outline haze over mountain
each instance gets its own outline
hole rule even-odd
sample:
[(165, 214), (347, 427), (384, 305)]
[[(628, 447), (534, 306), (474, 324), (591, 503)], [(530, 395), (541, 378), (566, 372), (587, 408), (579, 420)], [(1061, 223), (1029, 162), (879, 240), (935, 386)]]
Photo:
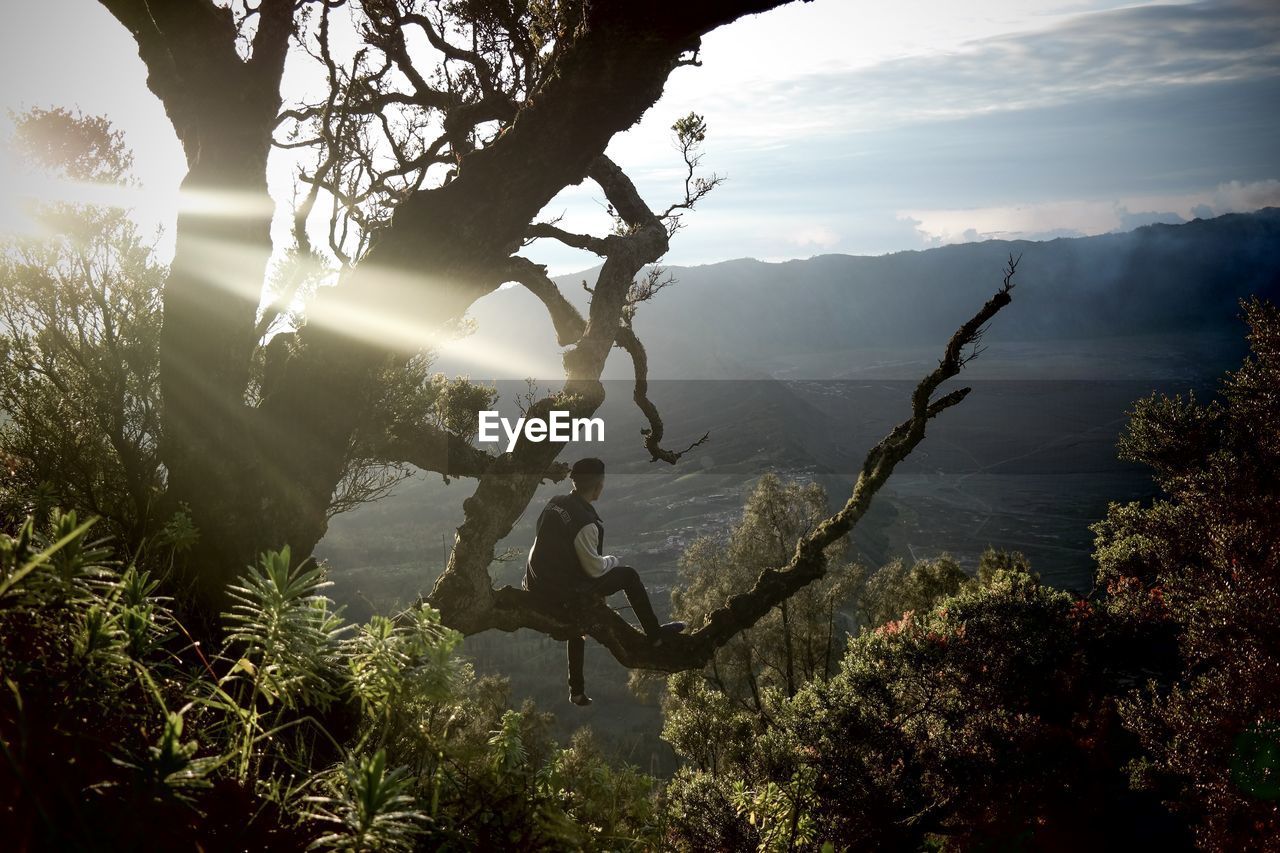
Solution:
[[(993, 241), (876, 257), (826, 256), (777, 264), (743, 260), (670, 271), (678, 282), (641, 307), (635, 324), (650, 353), (653, 398), (666, 419), (668, 446), (683, 447), (707, 432), (712, 437), (674, 467), (649, 462), (638, 437), (645, 422), (631, 400), (631, 367), (621, 350), (609, 360), (604, 443), (571, 445), (562, 456), (599, 455), (607, 461), (616, 486), (605, 500), (627, 505), (610, 528), (612, 546), (648, 554), (646, 568), (670, 578), (683, 543), (734, 516), (742, 490), (767, 469), (824, 480), (835, 503), (844, 499), (868, 447), (902, 417), (913, 383), (934, 365), (950, 333), (995, 290), (1008, 255), (1021, 256), (1014, 302), (992, 325), (983, 355), (961, 377), (976, 393), (933, 425), (928, 440), (902, 467), (859, 536), (868, 561), (949, 551), (970, 562), (989, 543), (1002, 523), (1053, 497), (1055, 521), (1041, 543), (1021, 537), (1020, 547), (1060, 585), (1082, 587), (1090, 576), (1088, 523), (1101, 515), (1107, 501), (1146, 490), (1145, 476), (1115, 460), (1114, 445), (1130, 402), (1155, 390), (1206, 389), (1243, 351), (1238, 302), (1247, 296), (1280, 299), (1280, 208), (1177, 225), (1150, 225), (1125, 234), (1036, 242)], [(413, 566), (397, 596), (428, 586), (441, 561), (441, 538), (451, 539), (467, 484), (424, 479), (404, 489), (401, 495), (335, 519), (321, 550), (345, 567)], [(495, 350), (514, 367), (497, 376), (500, 409), (513, 417), (526, 375), (545, 379), (560, 359), (543, 306), (522, 288), (506, 288), (481, 301), (474, 312), (479, 331), (437, 362), (440, 369), (490, 378), (458, 356)], [(532, 518), (525, 518), (508, 539), (512, 547), (526, 547)], [(561, 282), (570, 298), (581, 303), (588, 297), (572, 276)], [(912, 534), (890, 522), (903, 513), (922, 520)]]
[[(1280, 208), (1269, 208), (1250, 214), (1234, 214), (1177, 225), (1149, 225), (1127, 233), (1039, 242), (995, 240), (873, 257), (830, 255), (773, 264), (743, 258), (705, 266), (668, 268), (676, 283), (639, 309), (634, 327), (650, 352), (652, 377), (683, 379), (758, 375), (825, 378), (875, 373), (909, 379), (919, 373), (915, 358), (901, 358), (916, 346), (935, 350), (997, 288), (1007, 257), (1021, 257), (1015, 303), (999, 319), (988, 343), (998, 343), (974, 368), (978, 376), (1151, 378), (1175, 374), (1182, 369), (1165, 358), (1167, 342), (1149, 341), (1150, 336), (1174, 336), (1185, 355), (1196, 355), (1201, 336), (1238, 338), (1238, 299), (1254, 294), (1273, 298), (1280, 290)], [(479, 327), (475, 336), (442, 355), (440, 369), (496, 378), (559, 376), (559, 350), (541, 304), (522, 288), (506, 288), (479, 302), (471, 312)], [(1091, 342), (1130, 340), (1125, 357), (1087, 364)], [(595, 277), (596, 269), (559, 279), (568, 297), (584, 307), (589, 296), (578, 283)], [(1239, 342), (1223, 351), (1216, 341), (1204, 349), (1221, 365), (1231, 364), (1241, 350)], [(497, 349), (517, 364), (494, 370), (494, 359), (468, 360), (471, 354)], [(610, 363), (607, 377), (626, 378), (631, 368), (620, 353)], [(1017, 344), (1046, 344), (1039, 361)]]

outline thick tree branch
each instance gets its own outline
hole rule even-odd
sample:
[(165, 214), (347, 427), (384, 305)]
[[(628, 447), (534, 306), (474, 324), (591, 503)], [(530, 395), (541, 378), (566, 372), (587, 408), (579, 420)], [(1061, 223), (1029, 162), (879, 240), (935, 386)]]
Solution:
[(269, 79), (278, 79), (283, 70), (294, 28), (293, 20), (296, 0), (262, 0), (258, 7), (258, 25), (248, 63), (258, 73)]
[(724, 606), (708, 615), (704, 626), (690, 634), (671, 637), (659, 648), (601, 601), (579, 622), (542, 611), (528, 593), (508, 587), (490, 592), (493, 605), (463, 629), (469, 632), (493, 628), (510, 631), (527, 626), (559, 639), (586, 632), (603, 645), (625, 666), (671, 672), (703, 667), (730, 638), (750, 627), (805, 586), (821, 578), (827, 570), (825, 550), (852, 530), (897, 466), (923, 440), (928, 420), (967, 397), (968, 387), (931, 400), (933, 394), (943, 382), (957, 375), (969, 359), (963, 354), (987, 324), (1010, 301), (1017, 261), (1010, 257), (1003, 284), (988, 302), (953, 335), (937, 368), (920, 381), (911, 397), (912, 413), (869, 451), (849, 500), (840, 511), (826, 519), (798, 541), (787, 566), (762, 572), (750, 590), (731, 597)]
[[(703, 34), (738, 17), (782, 5), (785, 0), (752, 0), (748, 2), (691, 2), (676, 9), (656, 3), (588, 4), (574, 30), (557, 39), (552, 67), (534, 96), (495, 141), (463, 158), (455, 178), (439, 188), (418, 190), (396, 206), (394, 216), (362, 264), (336, 288), (327, 288), (313, 307), (318, 314), (350, 315), (346, 305), (358, 301), (363, 313), (410, 319), (429, 329), (457, 320), (474, 301), (498, 286), (500, 270), (538, 212), (566, 185), (578, 183), (614, 134), (632, 125), (661, 95), (664, 82), (681, 57), (694, 50)], [(385, 342), (354, 341), (315, 326), (303, 330), (299, 358), (318, 369), (339, 363), (344, 367), (326, 383), (337, 397), (357, 401), (367, 372), (384, 351)], [(327, 399), (301, 388), (280, 397), (282, 429), (318, 431), (317, 441), (332, 449), (341, 447), (352, 426), (350, 414), (331, 408)], [(299, 365), (298, 377), (314, 375), (313, 367)]]
[(566, 231), (550, 223), (535, 223), (529, 227), (526, 233), (526, 237), (532, 239), (548, 238), (556, 240), (567, 246), (592, 252), (601, 257), (607, 256), (609, 248), (608, 239), (590, 235), (578, 234)]
[(396, 423), (389, 429), (387, 434), (369, 450), (381, 462), (411, 464), (423, 470), (438, 473), (448, 478), (480, 478), (497, 457), (476, 447), (460, 436), (432, 424), (420, 423)]
[[(236, 50), (236, 23), (230, 9), (219, 6), (209, 0), (189, 0), (185, 2), (156, 2), (152, 0), (99, 0), (132, 34), (148, 72), (147, 85), (160, 100), (184, 147), (190, 167), (205, 158), (221, 159), (224, 153), (208, 146), (211, 138), (237, 138), (241, 141), (261, 131), (262, 121), (273, 122), (279, 107), (279, 84), (293, 28), (294, 0), (263, 0), (249, 61), (242, 60)], [(240, 155), (250, 154), (247, 166), (255, 164), (258, 152), (241, 150)], [(263, 167), (267, 148), (261, 150)]]
[[(667, 232), (639, 196), (630, 180), (608, 159), (600, 155), (592, 164), (592, 177), (600, 183), (612, 203), (629, 217), (630, 235), (617, 238), (596, 282), (586, 324), (535, 264), (516, 262), (515, 269), (548, 307), (562, 339), (577, 335), (576, 343), (564, 356), (566, 382), (562, 394), (540, 400), (531, 406), (527, 416), (545, 418), (552, 409), (568, 411), (572, 417), (589, 416), (604, 400), (604, 390), (599, 378), (622, 323), (636, 274), (667, 251)], [(466, 518), (458, 533), (450, 561), (429, 597), (448, 624), (467, 633), (485, 630), (513, 617), (503, 611), (495, 592), (488, 571), (498, 541), (508, 534), (532, 498), (535, 489), (563, 447), (563, 443), (526, 441), (521, 437), (514, 450), (498, 458), (481, 479), (473, 496), (464, 503)]]
[(570, 346), (581, 339), (586, 327), (586, 321), (576, 307), (569, 302), (557, 285), (547, 274), (545, 266), (537, 264), (521, 256), (511, 256), (506, 277), (521, 284), (543, 302), (555, 328), (559, 345)]

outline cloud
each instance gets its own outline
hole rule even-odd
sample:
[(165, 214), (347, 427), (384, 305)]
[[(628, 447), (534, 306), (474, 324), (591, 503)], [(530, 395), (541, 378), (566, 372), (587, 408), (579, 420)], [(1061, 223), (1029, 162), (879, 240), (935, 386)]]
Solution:
[(729, 130), (736, 142), (762, 143), (797, 135), (883, 130), (890, 126), (984, 115), (1115, 96), (1131, 97), (1175, 87), (1254, 79), (1280, 74), (1280, 5), (1271, 0), (1212, 0), (1184, 5), (1149, 5), (1078, 15), (1044, 29), (976, 40), (954, 51), (883, 61), (868, 67), (783, 78), (729, 94)]
[(1266, 207), (1280, 206), (1280, 180), (1271, 180), (1248, 183), (1233, 181), (1219, 185), (1203, 204), (1215, 215), (1237, 212), (1246, 212)]
[(986, 239), (1015, 239), (1042, 240), (1065, 236), (1085, 236), (1128, 230), (1154, 223), (1181, 223), (1193, 218), (1208, 218), (1228, 213), (1249, 212), (1265, 207), (1280, 206), (1280, 179), (1246, 183), (1228, 182), (1204, 192), (1179, 195), (1139, 196), (1116, 200), (1069, 200), (1025, 205), (905, 211), (900, 214), (901, 219), (913, 222), (924, 238), (944, 243), (970, 242)]
[(799, 247), (816, 247), (822, 249), (831, 249), (840, 243), (841, 238), (832, 228), (823, 225), (805, 227), (797, 231), (793, 231), (788, 237), (788, 242)]
[[(1129, 231), (1147, 225), (1159, 223), (1168, 224), (1181, 224), (1187, 221), (1184, 217), (1173, 211), (1166, 212), (1146, 211), (1131, 213), (1125, 205), (1116, 205), (1116, 214), (1119, 224), (1116, 230), (1121, 231)], [(1194, 207), (1202, 206), (1198, 204)]]

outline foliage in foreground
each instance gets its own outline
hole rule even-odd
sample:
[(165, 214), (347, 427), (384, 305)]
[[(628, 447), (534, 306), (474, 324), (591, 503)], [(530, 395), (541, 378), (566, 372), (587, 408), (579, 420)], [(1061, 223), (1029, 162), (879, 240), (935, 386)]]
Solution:
[(1149, 466), (1164, 496), (1149, 505), (1113, 505), (1104, 521), (1096, 525), (1099, 587), (1106, 589), (1109, 615), (1134, 633), (1143, 665), (1141, 686), (1127, 694), (1120, 708), (1125, 724), (1141, 740), (1142, 752), (1131, 764), (1135, 784), (1155, 792), (1191, 824), (1204, 846), (1237, 849), (1263, 846), (1280, 838), (1280, 307), (1254, 300), (1244, 305), (1252, 356), (1222, 380), (1219, 398), (1206, 404), (1189, 397), (1151, 397), (1136, 404), (1131, 427), (1119, 446), (1123, 457)]
[(1280, 836), (1280, 429), (1280, 309), (1255, 301), (1245, 305), (1253, 356), (1224, 379), (1218, 401), (1157, 397), (1138, 402), (1120, 446), (1122, 457), (1150, 465), (1163, 496), (1150, 504), (1113, 505), (1096, 530), (1097, 587), (1087, 600), (1044, 587), (1018, 556), (989, 551), (975, 580), (963, 580), (939, 600), (953, 573), (944, 565), (882, 568), (846, 605), (870, 617), (862, 633), (850, 641), (834, 677), (811, 679), (801, 690), (751, 709), (720, 688), (714, 674), (683, 674), (670, 679), (664, 735), (692, 766), (669, 783), (668, 844), (679, 849), (1122, 849), (1269, 850)]
[(705, 801), (708, 806), (684, 819), (672, 816), (673, 841), (682, 849), (703, 849), (707, 837), (737, 848), (747, 839), (759, 850), (810, 848), (830, 840), (840, 849), (915, 849), (940, 838), (960, 849), (986, 844), (1037, 846), (1049, 839), (1083, 844), (1095, 841), (1079, 814), (1130, 816), (1151, 806), (1129, 794), (1123, 772), (1108, 760), (1119, 730), (1114, 713), (1105, 713), (1109, 685), (1104, 662), (1107, 639), (1090, 605), (1042, 585), (1028, 572), (1001, 570), (922, 612), (909, 612), (852, 640), (833, 678), (810, 682), (792, 698), (774, 704), (768, 719), (749, 727), (739, 749), (720, 747), (738, 760), (678, 779), (672, 789), (683, 801)]
[[(230, 847), (296, 849), (600, 849), (771, 850), (1065, 848), (1159, 845), (1166, 849), (1264, 850), (1280, 832), (1276, 723), (1280, 718), (1280, 483), (1280, 311), (1255, 302), (1247, 306), (1253, 355), (1210, 404), (1157, 397), (1137, 403), (1121, 452), (1152, 467), (1164, 496), (1149, 505), (1114, 505), (1097, 529), (1098, 592), (1087, 600), (1042, 585), (1018, 555), (989, 552), (972, 580), (946, 560), (841, 575), (848, 585), (816, 587), (811, 602), (773, 615), (705, 673), (684, 673), (668, 682), (665, 735), (690, 764), (658, 791), (653, 779), (609, 764), (585, 733), (561, 750), (550, 741), (546, 715), (508, 708), (502, 685), (474, 677), (456, 655), (459, 639), (426, 607), (350, 625), (326, 595), (323, 572), (282, 552), (266, 554), (234, 584), (219, 649), (191, 643), (155, 578), (190, 537), (159, 537), (127, 563), (74, 514), (54, 512), (44, 526), (28, 521), (0, 539), (0, 789), (4, 837), (20, 847)], [(799, 526), (817, 497), (770, 480), (754, 496), (726, 551), (758, 567), (769, 565), (770, 501), (789, 505)], [(842, 624), (860, 630), (834, 655), (828, 643)], [(712, 597), (718, 570), (737, 570), (727, 561), (712, 565), (701, 589)]]
[(508, 708), (503, 685), (475, 678), (455, 653), (460, 638), (426, 605), (360, 626), (348, 624), (326, 596), (324, 575), (315, 566), (291, 566), (288, 550), (266, 554), (233, 588), (223, 647), (213, 652), (190, 642), (147, 570), (120, 566), (105, 543), (90, 539), (92, 523), (79, 523), (74, 513), (56, 514), (45, 532), (29, 521), (12, 536), (0, 536), (0, 743), (4, 749), (0, 822), (6, 842), (24, 848), (137, 849), (196, 848), (377, 850), (632, 848), (654, 832), (653, 781), (631, 770), (610, 768), (585, 731), (565, 750), (554, 747), (545, 714)]

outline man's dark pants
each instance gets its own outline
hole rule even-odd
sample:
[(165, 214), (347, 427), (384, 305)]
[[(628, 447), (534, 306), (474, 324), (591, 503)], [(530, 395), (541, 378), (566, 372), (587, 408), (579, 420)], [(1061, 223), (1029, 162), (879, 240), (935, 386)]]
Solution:
[[(661, 629), (642, 581), (634, 568), (620, 565), (592, 580), (583, 592), (582, 598), (586, 600), (606, 597), (620, 591), (624, 592), (644, 632), (651, 637), (656, 637)], [(585, 639), (581, 636), (574, 636), (567, 641), (567, 649), (570, 693), (583, 694), (585, 690), (583, 669), (584, 665)]]

